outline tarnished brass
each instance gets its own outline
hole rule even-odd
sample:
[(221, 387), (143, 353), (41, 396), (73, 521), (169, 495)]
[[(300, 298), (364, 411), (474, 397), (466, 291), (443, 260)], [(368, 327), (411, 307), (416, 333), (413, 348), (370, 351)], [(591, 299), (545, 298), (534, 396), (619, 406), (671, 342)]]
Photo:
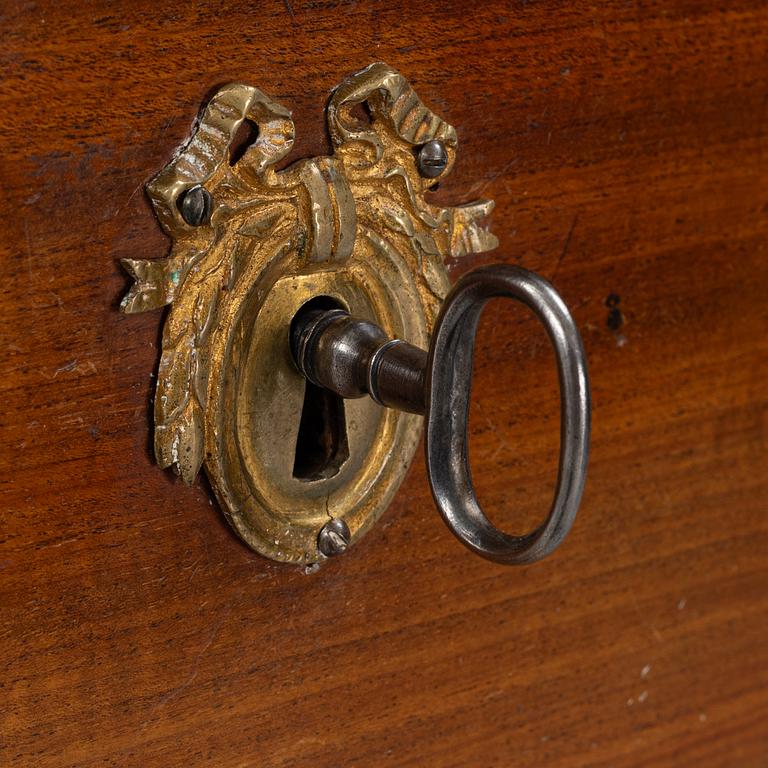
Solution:
[[(222, 509), (240, 536), (256, 551), (278, 561), (313, 563), (326, 557), (318, 550), (317, 534), (328, 519), (341, 518), (348, 524), (352, 545), (372, 526), (398, 488), (418, 442), (421, 418), (379, 407), (367, 398), (344, 401), (349, 456), (330, 476), (310, 480), (294, 477), (293, 470), (305, 385), (290, 356), (288, 336), (291, 320), (304, 302), (326, 295), (355, 315), (375, 321), (386, 333), (425, 348), (439, 306), (449, 287), (444, 259), (495, 248), (497, 240), (481, 223), (494, 207), (490, 200), (445, 209), (427, 203), (424, 192), (450, 172), (457, 146), (456, 130), (426, 108), (402, 76), (383, 63), (375, 63), (344, 81), (334, 92), (326, 111), (334, 155), (299, 161), (279, 172), (273, 167), (291, 151), (295, 129), (289, 112), (251, 85), (224, 85), (209, 102), (188, 142), (147, 186), (157, 217), (174, 242), (168, 259), (123, 261), (135, 281), (122, 303), (123, 312), (140, 312), (171, 305), (165, 321), (155, 400), (155, 456), (160, 467), (172, 467), (189, 484), (204, 465)], [(417, 160), (419, 148), (437, 139), (448, 153), (445, 168), (434, 177), (421, 176)], [(256, 125), (258, 136), (238, 159), (232, 148), (244, 120)]]

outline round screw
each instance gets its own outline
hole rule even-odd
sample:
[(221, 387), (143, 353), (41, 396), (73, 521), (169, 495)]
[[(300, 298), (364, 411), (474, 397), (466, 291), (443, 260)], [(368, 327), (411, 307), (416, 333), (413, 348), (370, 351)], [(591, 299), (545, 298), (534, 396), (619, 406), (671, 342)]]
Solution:
[(423, 177), (432, 179), (438, 177), (446, 168), (448, 161), (448, 155), (445, 145), (442, 141), (434, 139), (424, 144), (420, 149), (417, 156), (417, 164), (419, 172)]
[(195, 227), (199, 226), (207, 222), (210, 218), (212, 203), (212, 198), (209, 192), (205, 188), (200, 185), (196, 185), (183, 193), (179, 201), (179, 209), (183, 219), (189, 225)]
[(347, 548), (349, 544), (351, 536), (349, 528), (346, 522), (341, 519), (333, 519), (323, 526), (318, 535), (318, 547), (321, 553), (328, 557), (334, 556), (343, 553)]

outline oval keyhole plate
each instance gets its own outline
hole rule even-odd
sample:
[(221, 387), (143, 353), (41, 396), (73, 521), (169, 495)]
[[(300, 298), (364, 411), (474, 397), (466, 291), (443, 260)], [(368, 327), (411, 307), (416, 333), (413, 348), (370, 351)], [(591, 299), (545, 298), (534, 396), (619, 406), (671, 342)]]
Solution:
[[(222, 326), (217, 335), (228, 362), (211, 372), (210, 391), (216, 393), (206, 410), (207, 470), (230, 522), (251, 547), (276, 560), (311, 563), (322, 557), (317, 550), (317, 536), (323, 525), (333, 518), (345, 519), (354, 541), (374, 523), (395, 492), (417, 446), (421, 418), (380, 408), (368, 398), (343, 401), (344, 455), (331, 457), (331, 467), (312, 457), (314, 434), (302, 435), (302, 423), (314, 416), (322, 424), (324, 413), (308, 414), (305, 409), (322, 404), (306, 396), (307, 382), (297, 370), (289, 352), (290, 321), (304, 304), (320, 296), (332, 298), (339, 307), (375, 320), (395, 335), (411, 335), (426, 341), (426, 329), (421, 313), (405, 316), (389, 299), (389, 290), (372, 270), (361, 264), (341, 270), (320, 269), (279, 278), (263, 298), (258, 290), (244, 300), (242, 313), (233, 317), (231, 327)], [(297, 456), (309, 454), (310, 471), (296, 474)], [(298, 444), (302, 438), (311, 444)]]

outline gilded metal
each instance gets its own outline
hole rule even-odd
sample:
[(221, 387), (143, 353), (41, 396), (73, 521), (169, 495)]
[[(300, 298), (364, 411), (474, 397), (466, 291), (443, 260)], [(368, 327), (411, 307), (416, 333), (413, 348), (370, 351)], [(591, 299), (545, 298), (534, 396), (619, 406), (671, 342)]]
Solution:
[[(425, 347), (439, 307), (449, 287), (444, 260), (495, 248), (497, 241), (481, 222), (494, 207), (490, 200), (445, 209), (428, 203), (424, 192), (450, 172), (458, 144), (455, 129), (425, 107), (403, 77), (383, 63), (375, 63), (344, 81), (335, 91), (326, 110), (334, 155), (298, 161), (281, 171), (275, 167), (292, 149), (295, 128), (289, 111), (252, 86), (234, 83), (217, 90), (202, 114), (190, 140), (146, 187), (158, 219), (173, 241), (169, 258), (154, 260), (125, 259), (122, 263), (136, 281), (122, 301), (122, 310), (131, 314), (171, 305), (164, 326), (155, 400), (155, 456), (160, 467), (172, 467), (190, 484), (203, 464), (226, 517), (250, 547), (268, 557), (285, 562), (310, 563), (325, 558), (318, 548), (318, 534), (330, 519), (344, 520), (353, 545), (380, 516), (402, 480), (418, 442), (420, 418), (384, 409), (367, 400), (344, 401), (349, 456), (332, 476), (307, 481), (291, 474), (306, 383), (291, 361), (288, 338), (291, 320), (305, 302), (325, 295), (353, 314), (374, 321), (387, 333)], [(417, 166), (417, 149), (434, 140), (442, 142), (448, 159), (435, 179), (424, 179)], [(244, 120), (256, 125), (258, 136), (238, 159), (232, 149)], [(197, 187), (203, 192), (185, 214), (184, 195)], [(366, 103), (371, 120), (357, 118), (356, 106)]]

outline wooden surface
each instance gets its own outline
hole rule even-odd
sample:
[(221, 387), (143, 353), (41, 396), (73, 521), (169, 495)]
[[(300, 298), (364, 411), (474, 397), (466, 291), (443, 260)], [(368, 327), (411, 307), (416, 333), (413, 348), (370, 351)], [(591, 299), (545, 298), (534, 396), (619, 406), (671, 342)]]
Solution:
[[(6, 3), (2, 6), (0, 107), (2, 234), (0, 365), (3, 406), (0, 541), (0, 763), (4, 766), (765, 766), (768, 759), (768, 182), (768, 7), (762, 2), (486, 3), (473, 10), (465, 3), (223, 3), (133, 2), (121, 10), (103, 0), (83, 3)], [(356, 549), (313, 575), (259, 559), (231, 534), (202, 482), (189, 489), (152, 465), (148, 411), (161, 314), (122, 317), (115, 308), (128, 282), (118, 258), (162, 256), (167, 247), (142, 192), (145, 181), (168, 161), (212, 87), (233, 79), (257, 85), (295, 112), (297, 157), (327, 151), (322, 108), (332, 87), (345, 75), (379, 58), (403, 71), (422, 98), (460, 130), (460, 160), (440, 194), (446, 201), (492, 196), (501, 248), (455, 269), (501, 259), (539, 271), (560, 289), (584, 334), (594, 393), (593, 456), (584, 504), (571, 536), (553, 558), (527, 569), (506, 570), (477, 559), (458, 545), (433, 511), (420, 457), (384, 520)], [(483, 321), (473, 419), (473, 458), (480, 494), (495, 520), (521, 530), (540, 516), (553, 488), (557, 439), (556, 383), (547, 339), (522, 310), (492, 307)]]

